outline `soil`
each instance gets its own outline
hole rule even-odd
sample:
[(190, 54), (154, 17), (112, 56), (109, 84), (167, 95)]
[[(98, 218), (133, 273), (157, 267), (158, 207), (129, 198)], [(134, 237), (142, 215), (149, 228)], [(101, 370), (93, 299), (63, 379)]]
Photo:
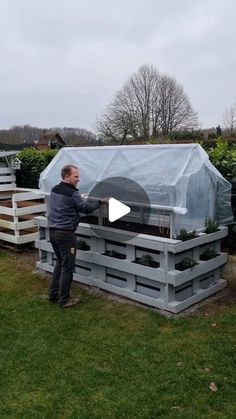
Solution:
[[(121, 219), (111, 223), (106, 218), (103, 223), (104, 226), (133, 232), (157, 236), (168, 238), (170, 237), (169, 229), (165, 227), (160, 227), (152, 225), (144, 225), (136, 223), (122, 221)], [(87, 223), (89, 224), (98, 225), (98, 218), (94, 216), (87, 216), (81, 218), (81, 222)]]
[(175, 269), (181, 271), (188, 270), (186, 269), (191, 269), (195, 266), (197, 266), (197, 265), (185, 267), (186, 266), (182, 266), (184, 265), (180, 262), (179, 264), (178, 262), (175, 266)]

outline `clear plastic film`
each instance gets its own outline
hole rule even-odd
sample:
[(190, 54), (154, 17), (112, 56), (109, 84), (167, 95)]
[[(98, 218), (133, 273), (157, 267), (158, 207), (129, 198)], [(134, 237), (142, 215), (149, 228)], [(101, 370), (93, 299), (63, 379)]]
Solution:
[(80, 167), (80, 181), (79, 188), (81, 193), (89, 194), (90, 190), (99, 182), (112, 177), (124, 177), (132, 180), (139, 184), (146, 192), (152, 205), (161, 205), (187, 208), (187, 215), (175, 215), (175, 231), (185, 227), (187, 230), (203, 228), (206, 218), (213, 218), (223, 224), (229, 224), (233, 219), (231, 205), (231, 185), (210, 162), (207, 154), (199, 144), (182, 144), (178, 145), (163, 144), (159, 145), (125, 146), (78, 147), (74, 148), (68, 147), (61, 149), (45, 170), (40, 175), (40, 189), (48, 193), (55, 184), (59, 183), (61, 168), (69, 163)]

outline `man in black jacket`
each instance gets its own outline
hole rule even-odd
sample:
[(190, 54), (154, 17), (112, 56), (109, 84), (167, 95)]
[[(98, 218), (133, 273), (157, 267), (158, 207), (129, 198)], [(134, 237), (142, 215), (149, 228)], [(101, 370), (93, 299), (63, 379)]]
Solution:
[(67, 165), (62, 168), (61, 173), (62, 181), (51, 190), (48, 207), (48, 221), (50, 241), (52, 245), (57, 260), (49, 290), (49, 300), (54, 302), (58, 301), (60, 308), (67, 308), (77, 304), (80, 300), (73, 300), (70, 296), (70, 290), (75, 266), (76, 248), (77, 247), (75, 230), (76, 230), (80, 220), (80, 212), (85, 213), (89, 213), (97, 209), (100, 205), (109, 203), (107, 198), (92, 202), (82, 197), (79, 191), (76, 187), (79, 181), (79, 167), (72, 165)]

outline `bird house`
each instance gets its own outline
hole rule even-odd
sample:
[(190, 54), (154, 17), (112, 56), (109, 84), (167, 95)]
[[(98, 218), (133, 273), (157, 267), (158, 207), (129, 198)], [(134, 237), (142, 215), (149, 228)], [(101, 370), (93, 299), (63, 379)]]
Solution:
[(15, 170), (19, 170), (21, 167), (21, 160), (16, 157), (13, 157), (11, 160), (11, 168)]

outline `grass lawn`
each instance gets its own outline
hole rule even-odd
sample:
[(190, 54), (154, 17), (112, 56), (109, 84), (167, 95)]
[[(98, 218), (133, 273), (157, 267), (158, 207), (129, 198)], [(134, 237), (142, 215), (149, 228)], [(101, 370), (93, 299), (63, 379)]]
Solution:
[[(25, 419), (64, 419), (121, 418), (210, 419), (219, 418), (232, 419), (236, 418), (235, 359), (236, 347), (235, 324), (236, 311), (233, 290), (220, 300), (202, 306), (197, 312), (187, 317), (165, 318), (153, 310), (113, 300), (101, 295), (94, 295), (74, 284), (73, 289), (74, 295), (81, 295), (81, 304), (77, 307), (62, 311), (55, 305), (43, 299), (41, 295), (47, 292), (48, 278), (35, 272), (35, 256), (31, 251), (27, 254), (17, 255), (0, 250), (0, 317), (1, 321), (0, 336), (0, 361), (1, 377), (0, 418)], [(210, 391), (210, 383), (215, 383), (217, 391)]]

